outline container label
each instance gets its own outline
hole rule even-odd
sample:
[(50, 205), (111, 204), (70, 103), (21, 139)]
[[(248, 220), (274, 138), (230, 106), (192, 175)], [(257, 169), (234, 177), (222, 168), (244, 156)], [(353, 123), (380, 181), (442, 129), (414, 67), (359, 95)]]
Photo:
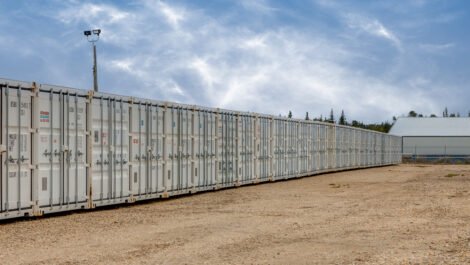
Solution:
[[(18, 151), (17, 145), (18, 135), (14, 134), (9, 134), (8, 138), (8, 142), (9, 146), (8, 147), (8, 151), (11, 152)], [(27, 135), (21, 135), (20, 134), (21, 146), (19, 146), (20, 150), (19, 151), (22, 152), (26, 152), (27, 146)]]
[[(17, 178), (18, 174), (17, 176), (17, 172), (9, 172), (9, 174), (8, 174), (10, 178)], [(19, 176), (22, 177), (28, 177), (28, 172), (26, 171), (21, 171)]]
[(47, 111), (40, 111), (40, 122), (48, 123), (49, 121), (49, 112)]

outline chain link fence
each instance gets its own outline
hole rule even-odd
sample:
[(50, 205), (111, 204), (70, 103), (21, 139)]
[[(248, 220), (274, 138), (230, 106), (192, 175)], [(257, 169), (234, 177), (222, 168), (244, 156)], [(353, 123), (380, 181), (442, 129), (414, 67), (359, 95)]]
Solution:
[(470, 147), (465, 146), (445, 145), (421, 146), (416, 145), (412, 146), (403, 146), (403, 152), (402, 163), (422, 163), (445, 164), (470, 164)]

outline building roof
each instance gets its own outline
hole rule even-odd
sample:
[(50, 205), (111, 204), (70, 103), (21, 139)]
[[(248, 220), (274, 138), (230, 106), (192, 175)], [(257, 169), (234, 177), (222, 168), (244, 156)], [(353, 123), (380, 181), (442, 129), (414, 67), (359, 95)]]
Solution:
[(403, 136), (470, 136), (470, 118), (466, 117), (438, 118), (417, 118), (419, 117), (412, 118), (406, 117), (404, 118), (398, 118), (392, 127), (389, 133), (394, 135)]

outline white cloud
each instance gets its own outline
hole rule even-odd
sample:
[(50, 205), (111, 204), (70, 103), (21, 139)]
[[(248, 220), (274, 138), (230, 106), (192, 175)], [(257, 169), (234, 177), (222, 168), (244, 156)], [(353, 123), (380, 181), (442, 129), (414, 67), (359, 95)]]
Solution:
[(240, 3), (245, 9), (253, 11), (260, 13), (268, 14), (277, 10), (277, 9), (273, 7), (269, 4), (267, 0), (241, 0)]
[(446, 43), (442, 44), (420, 44), (419, 47), (423, 50), (430, 53), (438, 53), (452, 48), (456, 46), (455, 45), (454, 43)]
[(81, 5), (80, 5), (78, 9), (74, 8), (71, 8), (64, 10), (58, 14), (58, 18), (63, 22), (68, 24), (75, 22), (84, 21), (93, 25), (93, 21), (99, 21), (98, 24), (113, 24), (121, 22), (129, 17), (129, 13), (121, 10), (111, 5), (86, 3)]
[[(115, 93), (215, 107), (275, 114), (285, 114), (291, 109), (296, 117), (302, 117), (308, 110), (312, 117), (320, 114), (327, 115), (331, 107), (338, 113), (343, 108), (349, 117), (374, 121), (379, 121), (397, 114), (408, 112), (411, 105), (423, 112), (435, 106), (428, 95), (406, 89), (426, 85), (417, 80), (413, 83), (400, 83), (388, 81), (381, 76), (369, 75), (355, 68), (359, 61), (368, 56), (366, 51), (351, 50), (348, 46), (325, 34), (311, 34), (300, 29), (291, 27), (267, 27), (263, 30), (254, 31), (242, 23), (235, 25), (228, 25), (214, 16), (200, 10), (194, 11), (175, 3), (149, 0), (125, 10), (112, 5), (76, 4), (59, 13), (58, 20), (69, 26), (73, 24), (80, 25), (84, 23), (91, 26), (102, 23), (106, 29), (101, 40), (118, 48), (108, 52), (103, 47), (100, 60), (102, 79)], [(349, 15), (347, 21), (349, 28), (389, 41), (400, 50), (402, 45), (396, 34), (382, 24), (379, 20)], [(245, 7), (260, 11), (272, 10), (267, 1), (250, 2), (244, 1)], [(84, 12), (92, 8), (92, 13)], [(402, 97), (406, 90), (407, 96)]]
[(181, 23), (185, 21), (188, 14), (188, 13), (184, 8), (180, 7), (173, 6), (162, 1), (148, 0), (144, 1), (146, 7), (163, 16), (166, 22), (167, 23), (175, 29), (178, 29)]
[(368, 34), (388, 40), (400, 50), (402, 49), (402, 45), (400, 39), (389, 29), (384, 26), (379, 20), (375, 19), (369, 19), (369, 18), (353, 14), (349, 14), (345, 16), (347, 25), (352, 29), (359, 30)]

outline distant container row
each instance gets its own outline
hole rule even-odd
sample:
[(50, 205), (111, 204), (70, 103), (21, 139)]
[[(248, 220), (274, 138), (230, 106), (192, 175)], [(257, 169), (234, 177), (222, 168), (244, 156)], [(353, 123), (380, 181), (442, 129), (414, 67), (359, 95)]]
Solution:
[(1, 139), (0, 146), (1, 160), (0, 219), (42, 215), (46, 213), (94, 208), (105, 205), (118, 204), (262, 182), (301, 177), (325, 172), (395, 164), (401, 162), (401, 139), (395, 136), (349, 127), (317, 122), (291, 119), (259, 114), (216, 109), (113, 95), (54, 86), (0, 79), (1, 99)]

